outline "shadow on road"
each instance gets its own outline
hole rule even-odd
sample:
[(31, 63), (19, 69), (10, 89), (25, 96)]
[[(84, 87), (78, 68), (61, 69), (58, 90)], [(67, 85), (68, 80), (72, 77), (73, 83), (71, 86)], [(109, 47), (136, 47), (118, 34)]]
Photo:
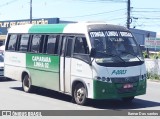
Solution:
[(17, 81), (12, 79), (6, 78), (0, 78), (0, 82), (6, 82), (13, 81)]
[[(160, 106), (160, 102), (156, 102), (140, 99), (135, 98), (132, 103), (126, 103), (121, 100), (110, 99), (106, 100), (89, 100), (89, 101), (86, 106), (91, 107), (93, 107), (99, 109), (111, 109), (115, 110), (120, 109), (137, 109), (144, 108), (155, 107)], [(58, 92), (42, 88), (34, 88), (36, 89), (33, 93), (37, 95), (45, 96), (47, 97), (56, 99), (72, 103), (71, 100), (72, 99), (71, 96), (66, 95)], [(22, 87), (11, 87), (11, 89), (22, 91)]]
[(146, 100), (140, 99), (135, 98), (132, 103), (127, 103), (120, 100), (94, 100), (90, 101), (88, 105), (95, 108), (104, 109), (114, 109), (112, 110), (119, 109), (137, 109), (144, 108), (155, 107), (160, 106), (160, 102), (155, 102)]

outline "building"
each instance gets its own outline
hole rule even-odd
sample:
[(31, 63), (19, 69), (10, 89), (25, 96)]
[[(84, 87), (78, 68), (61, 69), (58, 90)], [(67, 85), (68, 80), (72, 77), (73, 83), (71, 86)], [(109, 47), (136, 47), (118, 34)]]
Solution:
[[(28, 24), (30, 23), (30, 19), (25, 19), (23, 20), (12, 20), (0, 21), (0, 46), (3, 44), (7, 33), (8, 29), (9, 28), (14, 25), (21, 25)], [(32, 20), (32, 24), (50, 24), (65, 23), (74, 23), (71, 21), (62, 21), (58, 18), (42, 18), (38, 19), (34, 19)]]
[[(140, 45), (142, 49), (142, 50), (146, 50), (145, 43), (146, 40), (151, 39), (156, 39), (156, 34), (158, 33), (151, 31), (149, 31), (137, 29), (130, 28), (132, 29), (130, 29), (133, 34), (135, 37), (138, 43), (139, 45), (140, 43)], [(159, 51), (160, 49), (158, 48), (154, 48), (152, 47), (147, 49), (150, 51)]]
[(133, 34), (136, 38), (137, 42), (141, 45), (145, 45), (145, 39), (151, 37), (152, 38), (156, 38), (156, 32), (143, 30), (137, 29), (131, 29), (133, 28), (130, 29)]

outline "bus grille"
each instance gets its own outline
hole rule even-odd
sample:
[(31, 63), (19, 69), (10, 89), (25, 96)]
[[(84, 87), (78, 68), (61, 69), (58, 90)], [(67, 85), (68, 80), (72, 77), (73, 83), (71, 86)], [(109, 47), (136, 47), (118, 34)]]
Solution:
[[(113, 82), (116, 88), (117, 92), (118, 93), (129, 93), (136, 92), (136, 91), (138, 84), (139, 80), (139, 76), (135, 76), (133, 77), (118, 78), (111, 78), (112, 82), (112, 84)], [(131, 84), (134, 86), (131, 88), (124, 88), (122, 87), (126, 84)]]
[(134, 83), (139, 81), (139, 76), (133, 76), (135, 77), (131, 77), (119, 78), (111, 78), (112, 82), (115, 83)]

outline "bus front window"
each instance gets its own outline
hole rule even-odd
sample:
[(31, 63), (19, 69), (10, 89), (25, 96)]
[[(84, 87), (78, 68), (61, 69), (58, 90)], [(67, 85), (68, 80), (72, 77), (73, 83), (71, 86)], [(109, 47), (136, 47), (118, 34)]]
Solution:
[(90, 32), (90, 36), (92, 45), (92, 47), (94, 47), (96, 51), (96, 54), (94, 58), (95, 58), (97, 63), (109, 63), (114, 62), (112, 63), (123, 62), (134, 62), (143, 61), (143, 57), (140, 49), (134, 38), (130, 32), (112, 31), (101, 31), (97, 32)]

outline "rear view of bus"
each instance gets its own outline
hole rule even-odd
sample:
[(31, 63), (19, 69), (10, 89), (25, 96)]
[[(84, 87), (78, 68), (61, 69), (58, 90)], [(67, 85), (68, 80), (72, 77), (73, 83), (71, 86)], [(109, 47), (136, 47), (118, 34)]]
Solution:
[(93, 59), (92, 66), (94, 67), (93, 70), (93, 75), (94, 81), (93, 85), (94, 89), (94, 98), (97, 99), (120, 98), (121, 98), (125, 101), (131, 101), (133, 100), (135, 96), (145, 94), (146, 92), (146, 71), (143, 57), (140, 48), (132, 34), (131, 35), (130, 31), (123, 27), (111, 25), (91, 25), (93, 26), (88, 26), (89, 31), (89, 35), (92, 47), (91, 52), (91, 56)]

